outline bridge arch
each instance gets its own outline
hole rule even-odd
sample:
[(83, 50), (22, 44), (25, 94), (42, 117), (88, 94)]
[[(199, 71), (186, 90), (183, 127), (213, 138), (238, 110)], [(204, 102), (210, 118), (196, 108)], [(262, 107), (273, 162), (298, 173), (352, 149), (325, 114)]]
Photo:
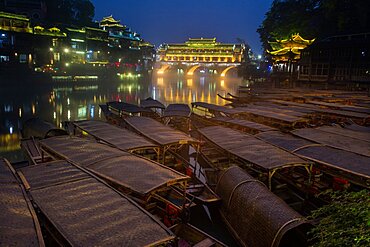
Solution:
[(170, 66), (171, 65), (166, 64), (162, 65), (162, 66), (157, 72), (157, 74), (164, 74), (164, 73)]
[(232, 65), (224, 69), (221, 73), (221, 77), (225, 77), (227, 72), (231, 69), (238, 67), (236, 65)]
[(201, 67), (201, 65), (197, 64), (199, 65), (195, 65), (188, 70), (187, 75), (192, 76), (197, 68)]

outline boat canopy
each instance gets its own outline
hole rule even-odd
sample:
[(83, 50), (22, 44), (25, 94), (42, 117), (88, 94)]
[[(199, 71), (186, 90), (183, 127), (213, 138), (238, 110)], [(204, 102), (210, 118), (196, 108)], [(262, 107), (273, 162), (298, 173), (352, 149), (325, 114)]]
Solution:
[(284, 105), (299, 107), (300, 107), (313, 110), (318, 113), (320, 113), (328, 115), (332, 115), (336, 116), (352, 118), (359, 119), (366, 121), (370, 119), (370, 115), (368, 114), (350, 111), (344, 110), (338, 110), (326, 108), (321, 108), (311, 104), (307, 104), (294, 102), (281, 100), (271, 100), (271, 102), (279, 104)]
[(292, 125), (293, 125), (299, 122), (306, 122), (307, 120), (301, 117), (294, 116), (292, 115), (288, 115), (284, 113), (278, 113), (257, 107), (252, 106), (254, 105), (249, 105), (246, 107), (238, 107), (234, 108), (245, 114), (251, 114), (260, 117), (268, 119), (270, 119), (285, 123)]
[(165, 107), (162, 103), (157, 100), (152, 99), (154, 98), (149, 97), (144, 100), (141, 100), (140, 102), (140, 106), (144, 108), (154, 108), (165, 109)]
[(109, 110), (114, 111), (121, 113), (126, 113), (133, 114), (145, 112), (151, 112), (151, 110), (146, 108), (141, 107), (133, 104), (131, 104), (124, 102), (113, 101), (111, 102), (107, 102), (107, 103)]
[(198, 144), (199, 142), (193, 138), (190, 137), (184, 133), (180, 131), (176, 130), (157, 121), (151, 118), (145, 117), (138, 117), (134, 116), (123, 119), (129, 126), (142, 135), (153, 141), (161, 146), (165, 146), (181, 144)]
[[(264, 184), (254, 178), (239, 167), (235, 166), (228, 169), (221, 175), (216, 188), (216, 193), (221, 197), (222, 201), (221, 214), (231, 231), (240, 242), (241, 246), (248, 246), (261, 247), (270, 246), (272, 247), (283, 246), (287, 243), (294, 241), (295, 246), (305, 246), (306, 238), (290, 240), (291, 235), (300, 236), (304, 236), (309, 226), (304, 218), (290, 207), (280, 198), (268, 190)], [(296, 234), (299, 232), (303, 234)]]
[(0, 182), (1, 186), (0, 191), (0, 196), (1, 200), (0, 207), (1, 214), (0, 215), (0, 242), (2, 246), (45, 246), (42, 235), (40, 226), (35, 212), (31, 203), (28, 199), (23, 186), (22, 187), (15, 176), (15, 172), (10, 163), (5, 159), (0, 159)]
[(323, 126), (316, 128), (316, 129), (330, 133), (338, 134), (344, 136), (353, 138), (364, 141), (370, 142), (370, 130), (367, 131), (369, 132), (364, 132), (352, 130), (351, 129), (343, 128), (340, 126)]
[(190, 117), (191, 113), (191, 109), (190, 109), (189, 105), (185, 104), (169, 104), (164, 111), (163, 117)]
[(370, 157), (331, 147), (320, 144), (288, 134), (277, 132), (258, 133), (256, 137), (274, 145), (296, 154), (302, 157), (325, 166), (336, 170), (345, 171), (340, 174), (353, 182), (353, 178), (346, 176), (346, 173), (358, 176), (366, 180), (370, 179), (370, 172), (369, 167), (370, 161)]
[(29, 187), (30, 194), (34, 202), (43, 214), (63, 237), (67, 241), (70, 246), (121, 246), (123, 243), (128, 246), (146, 246), (160, 243), (164, 244), (174, 238), (171, 232), (166, 228), (156, 219), (130, 199), (115, 190), (92, 175), (65, 161), (56, 161), (52, 162), (36, 165), (20, 169), (25, 178), (25, 182)]
[(226, 117), (221, 116), (212, 118), (210, 119), (222, 123), (228, 125), (244, 128), (251, 129), (251, 130), (261, 132), (272, 131), (276, 130), (275, 128), (262, 124), (246, 120), (242, 119), (237, 119)]
[(40, 138), (46, 138), (54, 136), (66, 135), (68, 134), (65, 130), (58, 128), (57, 128), (52, 124), (41, 119), (37, 117), (35, 118), (31, 118), (26, 121), (23, 123), (22, 132), (22, 137), (25, 138), (33, 138), (31, 137)]
[(159, 146), (141, 136), (138, 135), (126, 129), (115, 126), (105, 122), (99, 121), (85, 120), (87, 121), (80, 121), (72, 122), (73, 125), (97, 139), (105, 142), (121, 150), (126, 151), (131, 151), (155, 148)]
[(182, 186), (184, 182), (188, 181), (190, 178), (170, 168), (150, 160), (142, 158), (106, 145), (93, 142), (87, 139), (65, 136), (67, 137), (58, 137), (41, 140), (40, 145), (42, 149), (53, 155), (59, 156), (75, 165), (83, 167), (103, 178), (141, 196), (146, 196), (172, 184), (178, 184)]
[(299, 164), (305, 166), (311, 163), (297, 156), (261, 140), (260, 140), (253, 136), (239, 131), (220, 126), (211, 126), (199, 129), (200, 134), (213, 143), (228, 152), (243, 160), (247, 161), (263, 169), (268, 170), (285, 167), (294, 166)]
[(306, 128), (304, 129), (300, 129), (291, 131), (292, 134), (308, 140), (332, 147), (363, 155), (370, 157), (370, 142), (354, 138), (347, 136), (341, 135), (339, 130), (337, 133), (333, 133), (321, 130), (321, 129)]
[(239, 114), (243, 112), (244, 111), (240, 111), (234, 108), (224, 107), (226, 106), (221, 106), (213, 104), (211, 104), (203, 102), (195, 102), (191, 103), (193, 108), (203, 108), (212, 111), (216, 112), (220, 112), (231, 115), (235, 114)]

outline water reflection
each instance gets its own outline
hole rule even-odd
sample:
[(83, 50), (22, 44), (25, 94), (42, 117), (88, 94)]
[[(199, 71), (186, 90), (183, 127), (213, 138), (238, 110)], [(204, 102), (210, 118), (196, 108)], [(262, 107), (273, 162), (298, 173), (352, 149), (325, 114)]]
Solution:
[(217, 93), (224, 95), (228, 92), (234, 93), (237, 87), (242, 81), (238, 78), (198, 77), (188, 77), (181, 75), (174, 74), (158, 77), (154, 76), (151, 78), (126, 78), (118, 82), (110, 82), (104, 81), (97, 83), (53, 83), (44, 86), (34, 85), (25, 86), (22, 88), (0, 88), (0, 156), (4, 156), (13, 161), (23, 159), (19, 145), (20, 136), (19, 132), (23, 122), (33, 116), (38, 116), (61, 127), (62, 121), (71, 120), (98, 119), (104, 119), (98, 104), (104, 104), (108, 101), (124, 101), (130, 103), (139, 104), (141, 99), (151, 97), (160, 101), (166, 105), (173, 103), (190, 103), (194, 101), (201, 101), (218, 104), (226, 104), (226, 102), (217, 96)]

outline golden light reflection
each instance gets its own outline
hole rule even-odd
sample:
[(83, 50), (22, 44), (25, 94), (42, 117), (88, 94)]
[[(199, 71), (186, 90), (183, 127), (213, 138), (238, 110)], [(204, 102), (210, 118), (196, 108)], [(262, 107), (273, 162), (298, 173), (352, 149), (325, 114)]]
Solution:
[(164, 85), (164, 81), (163, 77), (158, 77), (157, 80), (157, 85), (159, 86), (163, 86)]
[(33, 116), (36, 112), (36, 108), (34, 104), (33, 103), (31, 108), (32, 110), (32, 111)]
[(188, 79), (187, 80), (187, 86), (190, 87), (193, 85), (193, 80), (194, 79), (190, 78)]
[(0, 152), (6, 152), (15, 151), (20, 149), (20, 136), (18, 133), (14, 133), (12, 134), (4, 134), (0, 135)]
[(223, 87), (225, 86), (225, 80), (221, 80), (220, 84), (222, 88)]

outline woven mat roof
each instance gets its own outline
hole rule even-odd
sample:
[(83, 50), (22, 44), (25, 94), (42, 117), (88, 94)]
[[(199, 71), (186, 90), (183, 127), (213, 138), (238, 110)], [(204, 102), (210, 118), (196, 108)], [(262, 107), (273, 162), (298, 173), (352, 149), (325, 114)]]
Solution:
[[(87, 176), (84, 172), (73, 166), (63, 161), (49, 163), (25, 168), (21, 169), (31, 186), (31, 194), (33, 199), (40, 209), (69, 242), (74, 246), (87, 246), (91, 245), (98, 246), (142, 246), (165, 240), (172, 237), (168, 230), (150, 215), (136, 204), (122, 195), (113, 190), (93, 177)], [(61, 175), (59, 182), (53, 174), (57, 169)]]
[[(37, 231), (35, 227), (36, 223), (38, 228), (40, 226), (35, 222), (30, 210), (34, 211), (30, 204), (28, 204), (23, 190), (6, 163), (5, 159), (0, 159), (0, 213), (0, 246), (43, 246), (43, 242), (41, 234), (39, 235), (40, 239), (38, 237)], [(37, 215), (33, 212), (35, 216)]]
[(151, 112), (151, 110), (146, 108), (141, 107), (133, 104), (131, 104), (124, 102), (113, 101), (111, 102), (107, 102), (108, 107), (111, 108), (116, 109), (114, 110), (130, 113), (136, 113), (147, 112)]
[(126, 129), (120, 128), (104, 122), (87, 120), (83, 121), (73, 122), (74, 125), (91, 135), (98, 139), (110, 144), (122, 150), (128, 151), (136, 149), (141, 149), (157, 147), (157, 145), (149, 141), (143, 137), (136, 134)]
[(192, 105), (194, 107), (200, 107), (208, 109), (213, 111), (226, 113), (227, 114), (236, 114), (244, 112), (242, 111), (236, 110), (235, 108), (231, 108), (223, 106), (215, 105), (216, 104), (211, 104), (203, 102), (193, 102)]
[(290, 153), (247, 134), (221, 126), (213, 126), (200, 129), (199, 132), (206, 138), (218, 146), (230, 153), (242, 159), (268, 170), (284, 166), (299, 164), (307, 164), (310, 163)]
[(59, 155), (74, 164), (85, 167), (96, 174), (127, 188), (141, 194), (146, 194), (167, 185), (169, 183), (174, 183), (183, 181), (189, 178), (167, 167), (157, 163), (116, 149), (102, 144), (91, 142), (90, 140), (73, 137), (60, 137), (58, 138), (51, 138), (41, 141), (41, 146), (51, 152)]
[(334, 133), (331, 133), (317, 129), (306, 128), (304, 129), (300, 129), (291, 131), (292, 134), (315, 142), (336, 148), (363, 155), (370, 157), (370, 147), (369, 142), (338, 134)]
[(165, 109), (165, 107), (162, 103), (157, 100), (154, 100), (154, 99), (150, 97), (140, 101), (140, 106), (146, 108), (156, 108)]
[(159, 122), (151, 118), (145, 117), (129, 117), (124, 119), (126, 123), (138, 132), (154, 142), (160, 144), (158, 145), (164, 146), (173, 144), (188, 143), (197, 143), (198, 141), (182, 132), (174, 129)]
[(228, 123), (242, 127), (244, 127), (259, 131), (263, 132), (267, 131), (271, 131), (276, 130), (275, 128), (262, 124), (246, 120), (242, 119), (237, 119), (225, 117), (221, 117), (215, 117), (211, 119), (214, 120), (224, 123)]
[(289, 230), (299, 226), (305, 223), (303, 217), (291, 208), (281, 199), (268, 190), (264, 184), (255, 179), (240, 168), (235, 166), (228, 169), (222, 174), (216, 188), (216, 193), (223, 199), (222, 212), (224, 217), (234, 233), (238, 238), (243, 246), (263, 247), (266, 246), (279, 246), (279, 243), (285, 233)]
[(250, 105), (246, 107), (238, 107), (234, 108), (236, 109), (243, 112), (244, 113), (253, 114), (258, 116), (276, 120), (289, 123), (291, 124), (304, 120), (300, 117), (297, 117), (292, 115), (288, 115), (284, 113), (278, 113), (270, 110), (270, 111), (265, 109), (261, 109), (252, 105)]
[(365, 141), (370, 142), (370, 131), (368, 132), (362, 132), (349, 129), (343, 128), (339, 126), (321, 126), (323, 127), (316, 128), (316, 129), (330, 133), (338, 134), (340, 135), (349, 137)]
[(191, 113), (191, 111), (190, 107), (186, 104), (171, 104), (167, 106), (164, 112), (163, 116), (166, 117), (178, 116), (183, 117), (189, 117)]
[(312, 142), (289, 134), (285, 134), (280, 132), (269, 132), (265, 133), (260, 133), (255, 136), (265, 141), (282, 148), (292, 152), (295, 151), (294, 153), (300, 155), (305, 158), (321, 164), (329, 166), (333, 168), (343, 170), (349, 173), (356, 174), (365, 177), (370, 175), (370, 166), (369, 168), (370, 161), (370, 157), (368, 157), (347, 151), (325, 146), (321, 146), (316, 144)]

